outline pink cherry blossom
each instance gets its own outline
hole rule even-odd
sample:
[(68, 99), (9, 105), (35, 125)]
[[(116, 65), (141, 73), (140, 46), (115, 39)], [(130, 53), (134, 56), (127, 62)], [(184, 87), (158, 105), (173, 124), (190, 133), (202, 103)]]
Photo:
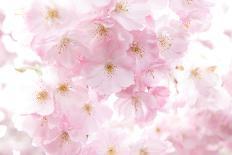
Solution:
[(115, 154), (126, 155), (128, 154), (128, 149), (123, 145), (124, 143), (124, 141), (123, 141), (125, 133), (119, 130), (120, 131), (114, 130), (110, 130), (108, 131), (102, 131), (98, 133), (97, 139), (94, 140), (90, 145), (89, 151), (84, 150), (89, 153), (86, 153), (86, 155), (92, 155), (90, 154), (99, 155), (111, 155)]
[(58, 103), (58, 107), (57, 108), (60, 113), (66, 115), (71, 125), (73, 122), (75, 127), (75, 122), (79, 122), (79, 121), (83, 122), (82, 125), (85, 129), (85, 132), (91, 131), (96, 128), (108, 118), (108, 120), (111, 116), (111, 110), (106, 106), (102, 103), (97, 95), (93, 90), (89, 90), (80, 86), (75, 87), (75, 86), (70, 83), (60, 83), (57, 88), (57, 92), (55, 96), (56, 103)]
[(140, 85), (143, 87), (154, 87), (158, 85), (163, 81), (168, 79), (169, 78), (169, 74), (170, 70), (168, 65), (165, 60), (161, 59), (159, 59), (155, 61), (140, 74), (136, 75), (138, 76), (137, 81), (139, 81)]
[(139, 90), (132, 86), (123, 91), (118, 94), (119, 99), (117, 100), (115, 104), (118, 110), (118, 112), (128, 119), (133, 119), (138, 122), (144, 122), (152, 120), (154, 118), (156, 110), (163, 106), (158, 104), (156, 97), (149, 93)]
[[(163, 142), (157, 138), (156, 139), (153, 135), (152, 137), (148, 137), (138, 140), (140, 141), (136, 143), (131, 147), (130, 152), (130, 154), (138, 155), (155, 154), (164, 155), (168, 154), (167, 152), (167, 148), (168, 148), (166, 143), (164, 142)], [(151, 141), (155, 141), (155, 143), (151, 143)]]
[(195, 10), (187, 13), (185, 12), (181, 12), (180, 14), (180, 18), (184, 29), (186, 29), (188, 31), (193, 33), (196, 32), (206, 31), (210, 26), (210, 20), (211, 18), (208, 10)]
[(159, 55), (157, 48), (157, 39), (155, 33), (149, 32), (149, 30), (145, 30), (143, 31), (133, 31), (131, 32), (133, 36), (133, 40), (130, 44), (130, 48), (128, 50), (128, 54), (132, 56), (130, 57), (133, 57), (135, 66), (135, 71), (138, 72), (145, 69), (146, 68), (155, 62), (156, 59), (158, 59), (158, 55)]
[(147, 17), (150, 13), (148, 8), (147, 10), (146, 0), (112, 0), (109, 11), (110, 10), (111, 11), (110, 14), (111, 14), (113, 19), (114, 19), (119, 23), (126, 29), (130, 31), (131, 30), (140, 30), (144, 27), (145, 21), (146, 15)]
[(19, 112), (22, 114), (34, 114), (46, 115), (51, 114), (54, 110), (55, 109), (54, 104), (54, 98), (53, 89), (48, 85), (39, 79), (35, 79), (30, 82), (24, 83), (16, 87), (16, 90), (24, 90), (23, 93), (22, 93), (14, 99), (18, 100), (21, 104), (21, 106)]
[(187, 38), (188, 34), (185, 32), (184, 28), (180, 26), (180, 25), (173, 21), (171, 22), (170, 22), (168, 26), (161, 27), (161, 28), (157, 30), (158, 46), (160, 53), (161, 57), (162, 57), (168, 60), (169, 63), (171, 61), (174, 62), (180, 58), (183, 57), (184, 54), (187, 50), (188, 46), (188, 42)]
[[(54, 134), (56, 134), (54, 138), (49, 142), (48, 142), (43, 146), (46, 150), (48, 153), (56, 155), (67, 155), (71, 153), (78, 154), (80, 150), (81, 146), (81, 145), (80, 141), (76, 141), (77, 138), (76, 133), (77, 130), (74, 129), (65, 124), (64, 125), (64, 120), (61, 120), (62, 122), (61, 126), (55, 129)], [(85, 135), (81, 135), (82, 137), (87, 136)], [(79, 126), (81, 126), (80, 123)], [(74, 137), (76, 138), (73, 138)]]
[(132, 39), (132, 37), (130, 33), (124, 29), (123, 29), (121, 25), (117, 24), (113, 19), (109, 18), (101, 17), (103, 16), (97, 17), (99, 16), (95, 17), (95, 16), (87, 20), (84, 20), (78, 24), (78, 28), (82, 31), (81, 33), (84, 37), (79, 40), (84, 44), (84, 45), (89, 47), (91, 49), (97, 45), (99, 44), (103, 44), (107, 42), (115, 41), (119, 41), (126, 46), (128, 46), (128, 45)]
[[(59, 29), (65, 26), (69, 26), (66, 24), (70, 24), (73, 23), (73, 19), (77, 17), (76, 12), (71, 3), (70, 2), (69, 7), (65, 7), (61, 5), (57, 2), (51, 1), (41, 0), (43, 1), (35, 1), (32, 3), (30, 8), (26, 14), (26, 19), (29, 29), (34, 33), (38, 35), (42, 35), (42, 33)], [(72, 8), (72, 11), (69, 9)]]
[(154, 87), (149, 90), (150, 93), (155, 96), (158, 104), (159, 104), (159, 108), (162, 108), (167, 101), (169, 95), (169, 91), (167, 87), (161, 86), (156, 86), (158, 87)]
[[(131, 62), (130, 58), (126, 53), (128, 46), (122, 45), (116, 41), (111, 41), (109, 47), (109, 43), (105, 44), (101, 44), (97, 46), (96, 46), (94, 51), (92, 51), (93, 60), (90, 60), (84, 64), (83, 72), (83, 76), (86, 78), (87, 84), (98, 91), (99, 93), (104, 94), (108, 94), (116, 92), (118, 92), (122, 89), (127, 87), (133, 84), (134, 83), (133, 74), (132, 70), (130, 68), (132, 63)], [(127, 59), (128, 61), (127, 62), (123, 61), (123, 60)]]
[(50, 36), (41, 38), (42, 37), (35, 37), (32, 43), (33, 47), (43, 60), (51, 64), (61, 65), (67, 68), (72, 68), (78, 66), (82, 57), (83, 53), (87, 53), (88, 52), (87, 48), (82, 45), (79, 40), (81, 39), (77, 37), (77, 36), (81, 37), (79, 31), (77, 30), (67, 30), (62, 33), (57, 34), (57, 33), (53, 34), (49, 34), (49, 35)]
[(37, 145), (40, 145), (48, 142), (52, 140), (55, 136), (54, 133), (55, 135), (54, 131), (56, 127), (56, 121), (57, 121), (54, 116), (50, 115), (42, 116), (35, 114), (31, 114), (33, 115), (23, 115), (18, 118), (20, 121), (21, 122), (22, 122), (19, 128), (24, 131), (30, 136), (33, 138), (33, 143)]

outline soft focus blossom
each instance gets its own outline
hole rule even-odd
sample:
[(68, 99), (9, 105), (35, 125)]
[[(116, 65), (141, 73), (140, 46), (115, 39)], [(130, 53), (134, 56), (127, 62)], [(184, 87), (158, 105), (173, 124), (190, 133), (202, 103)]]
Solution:
[(25, 155), (157, 155), (223, 155), (222, 152), (232, 152), (232, 115), (231, 111), (232, 91), (231, 52), (231, 41), (227, 38), (231, 36), (230, 25), (220, 31), (217, 27), (219, 19), (226, 23), (227, 18), (222, 19), (229, 9), (225, 7), (213, 15), (212, 10), (222, 6), (214, 6), (212, 1), (206, 0), (69, 0), (48, 0), (22, 1), (10, 0), (3, 3), (10, 4), (7, 8), (3, 7), (0, 13), (0, 155), (20, 154)]

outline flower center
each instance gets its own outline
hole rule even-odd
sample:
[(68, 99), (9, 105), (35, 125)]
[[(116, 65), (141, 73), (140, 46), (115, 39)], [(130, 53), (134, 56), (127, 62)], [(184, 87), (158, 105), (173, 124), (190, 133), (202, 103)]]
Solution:
[(67, 83), (62, 83), (64, 84), (60, 84), (58, 88), (57, 88), (59, 92), (63, 94), (64, 93), (68, 92), (69, 91), (69, 87)]
[(45, 90), (41, 90), (43, 91), (39, 91), (36, 95), (36, 100), (40, 103), (42, 103), (48, 99), (48, 92)]
[(156, 133), (160, 133), (161, 131), (162, 130), (158, 127), (156, 127), (155, 130)]
[(109, 63), (105, 65), (105, 72), (106, 70), (107, 74), (111, 74), (109, 75), (113, 74), (114, 70), (115, 71), (116, 66), (111, 63)]
[(201, 77), (200, 73), (199, 68), (194, 68), (196, 69), (192, 69), (191, 72), (191, 76), (195, 78), (200, 79)]
[(128, 11), (126, 2), (118, 2), (117, 4), (116, 2), (115, 11), (118, 12), (127, 12)]
[(143, 56), (143, 52), (138, 43), (139, 42), (135, 42), (135, 41), (131, 44), (130, 48), (133, 53), (140, 56), (141, 58)]
[(114, 147), (109, 147), (108, 152), (107, 150), (107, 155), (116, 155), (116, 149), (115, 151)]
[(169, 36), (165, 35), (161, 35), (158, 37), (159, 45), (161, 48), (161, 49), (166, 50), (167, 50), (172, 46), (171, 39)]
[(69, 137), (70, 138), (68, 133), (66, 131), (62, 132), (62, 134), (60, 136), (61, 140), (64, 142), (65, 142), (69, 141)]
[(58, 13), (57, 9), (48, 9), (46, 19), (50, 20), (54, 20), (59, 18), (59, 11)]
[(217, 70), (217, 66), (211, 66), (207, 68), (208, 71), (212, 73), (215, 72), (216, 68)]
[(59, 49), (58, 47), (59, 51), (59, 54), (67, 48), (71, 41), (71, 39), (67, 37), (65, 37), (61, 39), (59, 45)]
[(97, 34), (101, 36), (106, 36), (108, 32), (108, 30), (103, 24), (99, 24), (97, 27)]
[(140, 149), (139, 155), (148, 155), (148, 151), (147, 153), (146, 149)]
[(89, 104), (85, 104), (83, 108), (85, 112), (89, 115), (91, 115), (92, 110), (92, 106)]
[(180, 65), (179, 65), (175, 67), (177, 68), (175, 69), (182, 71), (184, 71), (184, 66)]

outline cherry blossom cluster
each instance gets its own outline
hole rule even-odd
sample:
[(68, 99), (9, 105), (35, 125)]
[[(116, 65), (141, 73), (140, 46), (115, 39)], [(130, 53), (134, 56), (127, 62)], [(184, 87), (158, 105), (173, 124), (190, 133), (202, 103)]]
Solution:
[[(40, 63), (29, 63), (33, 67), (17, 68), (20, 86), (17, 90), (17, 102), (21, 104), (20, 114), (16, 118), (16, 127), (20, 130), (26, 132), (32, 139), (32, 145), (42, 149), (47, 155), (218, 155), (221, 148), (232, 149), (232, 112), (231, 108), (232, 82), (232, 70), (228, 75), (220, 76), (216, 65), (190, 67), (183, 65), (183, 59), (188, 52), (189, 45), (193, 36), (199, 33), (207, 31), (210, 26), (211, 20), (210, 8), (214, 5), (208, 0), (89, 0), (81, 2), (82, 6), (75, 1), (69, 0), (65, 2), (41, 0), (34, 1), (24, 15), (26, 25), (32, 36), (30, 47), (40, 59)], [(0, 58), (0, 66), (7, 58)], [(29, 75), (27, 71), (32, 69), (33, 75)], [(158, 16), (160, 12), (165, 12), (162, 16)], [(30, 76), (30, 80), (24, 78)], [(0, 21), (4, 18), (0, 16)], [(4, 46), (0, 45), (0, 50)]]

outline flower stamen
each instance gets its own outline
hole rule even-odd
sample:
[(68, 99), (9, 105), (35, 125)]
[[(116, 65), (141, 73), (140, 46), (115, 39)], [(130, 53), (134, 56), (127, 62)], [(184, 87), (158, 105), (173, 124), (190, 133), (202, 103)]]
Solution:
[(105, 65), (105, 70), (107, 74), (112, 75), (114, 73), (116, 66), (111, 63), (109, 63)]
[(196, 69), (192, 69), (191, 72), (191, 76), (195, 78), (200, 79), (201, 77), (200, 73), (199, 68), (194, 68)]
[(160, 35), (158, 38), (159, 43), (158, 41), (160, 47), (162, 48), (160, 49), (166, 50), (170, 49), (171, 45), (172, 47), (171, 38), (169, 36), (165, 35)]
[(127, 12), (128, 11), (126, 2), (118, 2), (117, 4), (116, 2), (115, 11), (116, 12), (121, 12), (119, 13), (123, 12)]
[(59, 13), (57, 9), (50, 9), (52, 8), (48, 9), (46, 19), (48, 20), (52, 20), (52, 21), (59, 18)]
[(109, 147), (108, 152), (107, 150), (107, 155), (116, 155), (116, 149), (115, 151), (114, 147)]
[(63, 94), (69, 91), (69, 87), (67, 83), (63, 83), (59, 85), (57, 89), (61, 94)]
[(148, 151), (147, 153), (146, 149), (140, 149), (139, 155), (148, 155)]
[(133, 53), (140, 56), (141, 57), (143, 57), (143, 52), (141, 48), (138, 43), (139, 42), (135, 42), (135, 41), (131, 44), (130, 48)]
[(217, 66), (211, 66), (207, 68), (208, 71), (212, 73), (215, 72), (216, 68), (217, 70)]
[(156, 127), (155, 130), (156, 133), (160, 133), (161, 131), (162, 130), (158, 127)]
[(71, 39), (67, 37), (63, 37), (60, 41), (59, 45), (58, 46), (59, 54), (66, 49), (71, 42)]
[(48, 99), (48, 92), (45, 90), (41, 90), (43, 91), (39, 91), (36, 95), (36, 100), (40, 103), (42, 103)]
[(60, 136), (61, 140), (64, 142), (68, 142), (70, 138), (68, 133), (66, 131), (62, 132), (62, 134)]
[(102, 24), (98, 24), (97, 29), (97, 34), (100, 36), (106, 36), (108, 32), (108, 28), (107, 28)]
[(92, 110), (92, 106), (89, 104), (85, 104), (83, 107), (84, 111), (89, 115), (91, 115)]

